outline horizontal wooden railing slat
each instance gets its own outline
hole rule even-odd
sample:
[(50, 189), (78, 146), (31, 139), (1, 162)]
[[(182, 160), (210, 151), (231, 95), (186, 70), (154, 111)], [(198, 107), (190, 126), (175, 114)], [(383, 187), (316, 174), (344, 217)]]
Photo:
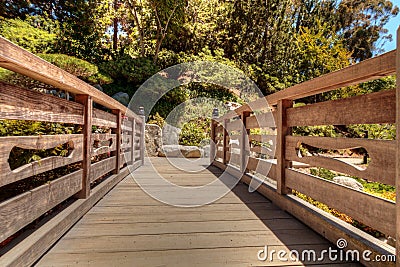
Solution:
[(329, 207), (334, 208), (367, 225), (391, 236), (395, 236), (395, 228), (393, 227), (395, 224), (395, 203), (391, 201), (382, 199), (335, 183), (290, 169), (286, 169), (286, 180), (287, 186), (329, 206)]
[(95, 181), (104, 175), (114, 170), (115, 169), (116, 161), (116, 157), (114, 156), (98, 162), (91, 164), (90, 175), (90, 182), (94, 182)]
[(82, 170), (79, 170), (38, 187), (8, 200), (4, 202), (0, 203), (0, 242), (4, 240), (21, 229), (25, 226), (33, 221), (55, 206), (81, 190), (82, 183), (81, 185)]
[(27, 90), (16, 86), (0, 82), (0, 119), (19, 120), (27, 120), (53, 122), (77, 124), (83, 124), (83, 106), (80, 104), (46, 94), (31, 90)]
[(251, 157), (249, 157), (247, 168), (250, 171), (255, 171), (274, 180), (276, 180), (276, 163), (269, 162), (269, 161)]
[[(336, 242), (338, 237), (345, 236), (350, 239), (352, 244), (361, 251), (367, 248), (376, 249), (350, 226), (329, 225), (330, 229), (322, 229), (319, 225), (326, 225), (328, 215), (317, 216), (297, 197), (293, 195), (292, 189), (297, 191), (345, 214), (362, 223), (380, 231), (386, 235), (400, 237), (400, 218), (396, 221), (396, 204), (392, 201), (384, 199), (317, 177), (295, 170), (292, 165), (298, 169), (315, 167), (328, 169), (337, 175), (354, 176), (368, 180), (394, 186), (399, 179), (399, 141), (359, 138), (297, 136), (294, 127), (301, 126), (309, 127), (328, 125), (337, 126), (379, 124), (387, 124), (392, 129), (392, 124), (396, 123), (397, 136), (400, 136), (399, 129), (400, 61), (400, 27), (398, 33), (398, 49), (345, 68), (293, 86), (244, 105), (217, 118), (214, 118), (215, 130), (212, 140), (218, 142), (217, 158), (211, 157), (211, 163), (250, 184), (250, 180), (260, 174), (276, 180), (276, 186), (265, 182), (259, 191), (263, 194), (278, 200), (279, 205), (293, 214), (300, 217), (309, 225), (318, 225), (316, 231), (323, 235), (328, 231), (336, 231), (333, 235), (328, 235), (330, 242)], [(321, 102), (293, 108), (293, 100), (304, 98), (395, 74), (397, 70), (397, 89), (382, 91), (330, 101)], [(243, 122), (249, 135), (250, 151), (247, 166), (241, 166), (249, 151), (244, 151), (245, 143), (242, 135), (240, 146), (233, 144), (234, 137), (230, 136), (231, 141), (223, 145), (220, 137), (224, 123), (228, 121), (227, 130), (239, 130), (241, 122), (237, 118), (246, 118)], [(341, 150), (359, 149), (366, 149), (366, 154), (361, 158), (345, 158), (340, 156)], [(276, 155), (272, 155), (268, 148), (262, 147), (267, 143), (276, 147)], [(263, 157), (264, 153), (276, 159), (260, 159), (253, 156)], [(232, 165), (239, 165), (244, 173), (232, 167)], [(303, 150), (308, 148), (312, 151), (302, 156)], [(400, 257), (400, 242), (397, 242), (398, 257)], [(379, 247), (374, 253), (383, 249), (383, 245), (373, 244)], [(362, 260), (363, 265), (372, 266), (372, 263)], [(309, 217), (319, 220), (318, 223), (310, 221)], [(218, 159), (226, 152), (226, 159)], [(263, 128), (267, 128), (264, 134), (255, 134), (264, 131)], [(293, 207), (302, 210), (293, 212)], [(351, 163), (355, 160), (359, 160), (356, 165)], [(253, 113), (248, 117), (243, 115)], [(397, 212), (400, 206), (397, 203)], [(326, 151), (318, 153), (313, 151)]]
[[(87, 210), (92, 206), (119, 181), (128, 174), (128, 167), (130, 172), (143, 165), (145, 117), (142, 108), (140, 117), (117, 101), (65, 71), (43, 60), (0, 37), (0, 66), (45, 83), (72, 94), (71, 101), (39, 92), (0, 82), (0, 120), (12, 120), (67, 124), (68, 129), (83, 134), (68, 134), (13, 136), (0, 137), (0, 188), (23, 179), (30, 179), (39, 174), (41, 178), (58, 174), (54, 170), (71, 164), (75, 171), (26, 192), (11, 196), (0, 203), (0, 242), (5, 240), (67, 199), (80, 198), (77, 202)], [(2, 262), (34, 263), (63, 233), (43, 233), (42, 229), (47, 227), (46, 223), (32, 233), (34, 244), (26, 237), (19, 243), (10, 242), (11, 251), (1, 258)], [(12, 170), (9, 161), (14, 148), (29, 150), (43, 150), (52, 149), (64, 144), (68, 145), (68, 154), (64, 156), (51, 156), (23, 165)], [(74, 209), (69, 212), (66, 207), (66, 212), (53, 227), (64, 232), (85, 213)], [(19, 254), (24, 255), (23, 260), (14, 257)], [(92, 183), (96, 181), (101, 184), (94, 188)], [(98, 180), (107, 174), (109, 179)], [(20, 250), (12, 253), (15, 246)], [(121, 174), (111, 176), (111, 172)]]
[[(74, 134), (70, 135), (54, 135), (32, 136), (18, 136), (0, 137), (0, 186), (15, 182), (31, 176), (35, 175), (77, 162), (82, 160), (83, 142), (83, 136), (79, 134)], [(10, 152), (15, 146), (24, 149), (35, 149), (40, 150), (53, 148), (64, 143), (69, 143), (74, 147), (70, 155), (66, 157), (58, 156), (52, 156), (26, 164), (14, 170), (11, 170), (8, 160), (10, 156)]]
[(134, 117), (141, 120), (141, 118), (114, 99), (105, 94), (71, 74), (55, 66), (10, 42), (2, 37), (0, 37), (0, 66), (10, 70), (24, 75), (45, 83), (67, 91), (74, 94), (92, 95), (93, 101), (110, 109), (119, 109), (131, 117)]
[(289, 127), (298, 126), (332, 125), (368, 124), (391, 123), (395, 123), (395, 113), (396, 109), (395, 90), (389, 90), (358, 96), (337, 100), (318, 103), (295, 108), (291, 108), (287, 110), (287, 119)]
[[(300, 136), (286, 136), (286, 150), (285, 157), (289, 160), (305, 163), (315, 167), (321, 167), (343, 173), (390, 185), (395, 185), (395, 166), (396, 162), (393, 156), (395, 152), (395, 141), (387, 140), (355, 139), (357, 138), (336, 138), (322, 137)], [(344, 162), (337, 159), (333, 159), (322, 156), (309, 156), (299, 157), (296, 148), (301, 143), (318, 148), (334, 150), (358, 148), (362, 148), (366, 149), (371, 160), (365, 170), (353, 165)]]
[(287, 99), (294, 100), (348, 86), (357, 84), (371, 80), (380, 78), (395, 74), (396, 70), (396, 50), (394, 50), (361, 62), (331, 73), (326, 74), (308, 81), (290, 87), (267, 96), (240, 107), (233, 111), (229, 112), (223, 116), (219, 117), (216, 121), (221, 122), (226, 119), (230, 119), (245, 111), (262, 110), (266, 110), (270, 108), (266, 106), (266, 102), (270, 105), (276, 105), (280, 99)]

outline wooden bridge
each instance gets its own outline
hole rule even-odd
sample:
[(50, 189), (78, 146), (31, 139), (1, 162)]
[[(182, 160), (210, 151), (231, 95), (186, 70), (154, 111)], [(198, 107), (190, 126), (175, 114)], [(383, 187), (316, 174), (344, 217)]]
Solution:
[[(73, 265), (120, 266), (210, 266), (345, 265), (358, 265), (344, 256), (356, 251), (360, 252), (359, 262), (368, 266), (400, 265), (400, 261), (393, 262), (393, 255), (399, 256), (399, 241), (396, 249), (297, 197), (293, 192), (299, 192), (343, 213), (389, 236), (400, 238), (400, 204), (317, 177), (301, 170), (297, 163), (310, 167), (320, 167), (393, 186), (400, 181), (400, 141), (372, 139), (315, 137), (292, 135), (291, 128), (301, 126), (369, 124), (389, 124), (400, 125), (400, 84), (397, 78), (397, 89), (389, 90), (298, 107), (292, 107), (295, 100), (394, 74), (400, 75), (400, 48), (341, 70), (289, 88), (243, 106), (212, 121), (211, 165), (200, 172), (183, 172), (162, 158), (145, 158), (145, 120), (142, 112), (138, 115), (111, 98), (73, 76), (5, 40), (0, 37), (0, 66), (58, 88), (74, 96), (72, 101), (0, 82), (0, 119), (60, 123), (64, 125), (81, 125), (79, 133), (32, 136), (0, 136), (0, 216), (0, 266), (68, 266)], [(174, 207), (156, 200), (145, 193), (134, 180), (139, 177), (151, 182), (154, 176), (152, 166), (172, 183), (188, 187), (205, 185), (220, 178), (222, 173), (238, 184), (233, 190), (213, 203), (195, 208)], [(318, 148), (336, 150), (362, 147), (367, 150), (370, 161), (365, 169), (333, 158), (314, 155), (302, 157), (298, 152), (302, 144)], [(64, 156), (53, 156), (12, 169), (9, 163), (10, 153), (15, 148), (30, 150), (44, 150), (53, 148), (61, 144), (68, 145), (68, 154)], [(60, 169), (71, 170), (66, 174), (45, 182), (34, 188), (24, 188), (16, 194), (7, 196), (7, 192)], [(329, 258), (323, 251), (338, 247), (345, 249), (334, 258)], [(249, 193), (247, 184), (261, 183), (256, 192)], [(277, 150), (273, 153), (262, 144), (273, 143)], [(193, 162), (199, 165), (209, 165), (210, 159)], [(168, 190), (161, 186), (157, 190), (163, 192)], [(240, 142), (233, 144), (229, 139), (236, 139)], [(271, 107), (265, 106), (266, 99)], [(276, 122), (271, 125), (270, 117)], [(310, 251), (315, 251), (316, 259)]]

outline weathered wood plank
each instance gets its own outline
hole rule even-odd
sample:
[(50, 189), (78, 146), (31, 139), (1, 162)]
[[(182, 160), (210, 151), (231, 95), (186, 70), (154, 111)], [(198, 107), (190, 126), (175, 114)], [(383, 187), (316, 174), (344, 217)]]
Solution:
[(55, 206), (76, 193), (81, 190), (82, 169), (78, 171), (55, 180), (6, 201), (0, 204), (0, 242), (4, 240)]
[(251, 116), (246, 119), (246, 129), (262, 128), (275, 127), (276, 127), (276, 123), (277, 117), (276, 119), (277, 114), (276, 111), (272, 111), (274, 112), (268, 112), (256, 115)]
[(273, 94), (266, 96), (265, 99), (261, 98), (248, 104), (242, 106), (233, 111), (232, 110), (216, 120), (220, 122), (226, 119), (231, 119), (244, 111), (261, 110), (268, 110), (271, 108), (265, 104), (267, 100), (269, 105), (276, 105), (280, 99), (287, 99), (294, 100), (313, 95), (326, 92), (348, 86), (353, 85), (372, 80), (382, 78), (396, 73), (396, 50), (394, 50), (389, 52), (347, 67), (337, 71), (323, 75), (314, 79), (290, 87)]
[(114, 156), (95, 163), (91, 165), (90, 174), (90, 182), (93, 182), (104, 175), (114, 170), (115, 168), (116, 160), (115, 156)]
[[(53, 135), (31, 136), (22, 136), (0, 137), (0, 186), (2, 186), (38, 174), (82, 160), (83, 142), (83, 136), (80, 134), (74, 134), (70, 135)], [(11, 170), (8, 161), (11, 150), (15, 147), (26, 149), (35, 149), (40, 150), (53, 148), (59, 145), (67, 143), (68, 142), (73, 149), (73, 150), (68, 157), (57, 156), (53, 156), (26, 164), (14, 170)]]
[(230, 122), (226, 122), (226, 125), (225, 130), (229, 133), (231, 131), (238, 131), (242, 129), (243, 122), (241, 121), (243, 120), (237, 119), (239, 120), (235, 120)]
[(390, 123), (395, 123), (395, 117), (396, 104), (395, 99), (395, 90), (389, 90), (343, 99), (318, 103), (295, 108), (291, 108), (287, 110), (288, 122), (288, 126), (304, 126), (327, 125), (338, 125), (361, 124)]
[(113, 114), (97, 109), (93, 109), (93, 114), (92, 121), (93, 125), (103, 127), (116, 128), (117, 126), (117, 117)]
[[(321, 167), (355, 176), (390, 185), (395, 185), (395, 172), (396, 160), (394, 156), (395, 154), (395, 141), (385, 140), (360, 139), (356, 138), (336, 138), (320, 137), (298, 136), (286, 136), (286, 143), (287, 146), (285, 156), (289, 160), (296, 161), (308, 164), (312, 166), (316, 166)], [(315, 147), (325, 149), (332, 149), (336, 150), (345, 149), (357, 148), (361, 147), (366, 149), (371, 159), (371, 161), (365, 169), (334, 159), (322, 156), (315, 156), (299, 157), (296, 150), (301, 143)]]
[(345, 68), (319, 77), (291, 87), (273, 94), (266, 97), (267, 100), (270, 105), (276, 104), (279, 99), (289, 99), (293, 100), (329, 91), (335, 89), (356, 84), (375, 79), (378, 79), (395, 73), (396, 65), (396, 54), (394, 50), (386, 53)]
[(0, 51), (0, 67), (2, 67), (27, 76), (39, 81), (46, 83), (75, 94), (84, 94), (92, 96), (93, 101), (111, 109), (118, 109), (132, 117), (137, 117), (139, 120), (139, 116), (114, 99), (90, 85), (82, 81), (73, 75), (55, 66), (44, 60), (21, 48), (2, 37), (0, 37), (0, 47), (3, 47)]
[(0, 257), (0, 266), (29, 266), (35, 263), (59, 238), (63, 236), (66, 231), (71, 227), (93, 206), (108, 192), (125, 177), (129, 174), (129, 170), (125, 168), (118, 175), (114, 175), (93, 189), (90, 196), (86, 199), (79, 199), (58, 214), (48, 222), (19, 243), (10, 251), (9, 251)]
[(255, 171), (260, 174), (264, 175), (271, 179), (276, 180), (276, 164), (265, 160), (249, 157), (248, 167), (247, 165), (247, 167), (249, 171)]
[(78, 124), (83, 124), (83, 106), (77, 103), (46, 94), (31, 90), (20, 88), (16, 86), (10, 85), (0, 82), (0, 119), (23, 120), (54, 122)]
[[(101, 134), (95, 133), (93, 134), (92, 135), (92, 141), (93, 145), (92, 152), (92, 156), (98, 155), (106, 153), (109, 153), (116, 150), (116, 135), (114, 134)], [(102, 145), (103, 142), (109, 142), (109, 145)]]
[(310, 175), (298, 172), (290, 169), (286, 169), (286, 180), (287, 186), (300, 192), (312, 198), (340, 211), (365, 224), (371, 227), (391, 236), (395, 236), (395, 215), (395, 203), (391, 201), (383, 199), (345, 187), (335, 183)]

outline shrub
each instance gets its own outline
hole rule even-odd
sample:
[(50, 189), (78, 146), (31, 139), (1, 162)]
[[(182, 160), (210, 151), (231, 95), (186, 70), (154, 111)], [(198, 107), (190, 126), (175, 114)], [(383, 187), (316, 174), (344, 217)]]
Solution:
[(33, 26), (26, 21), (23, 21), (19, 19), (6, 19), (0, 16), (0, 35), (14, 43), (24, 48), (33, 53), (45, 53), (52, 52), (54, 48), (56, 40), (56, 34), (50, 32), (42, 29), (37, 28)]

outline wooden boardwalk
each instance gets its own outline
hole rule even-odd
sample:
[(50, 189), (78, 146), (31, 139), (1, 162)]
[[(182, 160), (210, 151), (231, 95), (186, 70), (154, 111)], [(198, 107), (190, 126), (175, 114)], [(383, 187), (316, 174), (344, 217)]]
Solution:
[[(259, 261), (256, 253), (267, 245), (269, 250), (296, 250), (300, 251), (313, 249), (317, 252), (334, 246), (287, 213), (281, 210), (258, 193), (249, 193), (245, 184), (239, 184), (229, 193), (214, 203), (196, 208), (183, 208), (166, 205), (148, 196), (135, 182), (132, 176), (128, 176), (100, 201), (37, 262), (37, 266), (69, 266), (73, 265), (84, 266), (90, 265), (99, 266), (266, 266), (285, 266), (333, 264), (337, 266), (352, 266), (358, 264), (348, 263), (333, 263), (328, 260), (314, 262), (302, 261), (304, 262), (279, 261), (275, 255), (274, 261)], [(165, 159), (156, 158), (152, 160), (161, 174), (172, 182), (183, 185), (198, 185), (208, 183), (222, 172), (215, 167), (211, 167), (199, 173), (189, 173), (181, 171), (170, 165)], [(134, 175), (149, 175), (149, 168), (147, 164), (134, 172)]]

